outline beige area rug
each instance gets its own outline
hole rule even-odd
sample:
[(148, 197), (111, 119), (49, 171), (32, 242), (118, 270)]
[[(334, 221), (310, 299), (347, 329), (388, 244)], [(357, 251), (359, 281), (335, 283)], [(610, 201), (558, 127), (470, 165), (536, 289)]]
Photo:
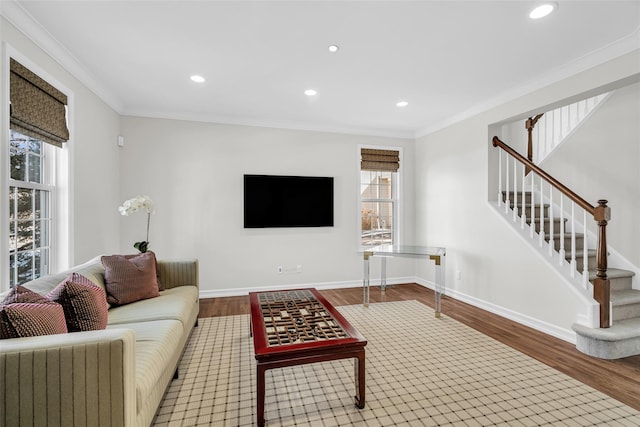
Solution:
[[(436, 320), (432, 309), (415, 301), (372, 304), (367, 310), (361, 305), (339, 307), (340, 312), (367, 338), (367, 374), (366, 407), (360, 411), (354, 404), (353, 360), (334, 361), (267, 371), (265, 418), (267, 426), (508, 426), (640, 426), (640, 412), (446, 316)], [(250, 426), (256, 424), (255, 362), (248, 315), (200, 319), (180, 364), (180, 377), (171, 384), (154, 422), (154, 426)]]

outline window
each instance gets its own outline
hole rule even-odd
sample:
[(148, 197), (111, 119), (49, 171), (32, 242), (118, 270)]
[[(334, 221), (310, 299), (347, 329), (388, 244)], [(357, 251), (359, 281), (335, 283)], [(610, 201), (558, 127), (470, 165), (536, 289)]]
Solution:
[(398, 226), (398, 200), (399, 188), (398, 184), (399, 156), (399, 151), (361, 148), (360, 186), (360, 246), (367, 247), (383, 244), (397, 244)]
[(11, 130), (10, 135), (9, 226), (9, 280), (10, 288), (49, 273), (51, 230), (51, 201), (54, 188), (52, 184), (52, 163), (50, 159), (55, 148), (36, 139)]
[[(2, 218), (8, 218), (8, 251), (2, 256), (3, 264), (9, 266), (7, 275), (2, 277), (3, 287), (7, 278), (10, 288), (49, 273), (55, 264), (58, 268), (68, 259), (68, 238), (62, 238), (61, 234), (68, 234), (69, 216), (67, 212), (69, 188), (67, 164), (68, 154), (65, 144), (69, 138), (67, 123), (67, 96), (11, 57), (9, 63), (9, 87), (10, 115), (9, 144), (2, 143), (3, 151), (9, 155), (6, 192), (8, 200), (1, 203), (4, 212)], [(6, 229), (1, 234), (5, 236)]]

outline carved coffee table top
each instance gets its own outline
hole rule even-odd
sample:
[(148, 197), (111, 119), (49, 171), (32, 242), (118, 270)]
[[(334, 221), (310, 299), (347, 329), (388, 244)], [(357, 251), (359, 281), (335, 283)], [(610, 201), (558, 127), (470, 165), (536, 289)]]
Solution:
[(355, 345), (366, 345), (366, 341), (330, 303), (314, 288), (293, 290), (250, 293), (250, 300), (255, 353), (257, 359), (266, 356), (307, 350), (311, 351), (330, 346)]

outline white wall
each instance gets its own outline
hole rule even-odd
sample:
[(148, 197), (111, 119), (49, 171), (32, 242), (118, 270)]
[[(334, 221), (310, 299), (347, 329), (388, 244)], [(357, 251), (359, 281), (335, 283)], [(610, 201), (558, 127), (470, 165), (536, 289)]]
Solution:
[[(72, 217), (72, 255), (69, 261), (70, 266), (84, 261), (98, 254), (116, 251), (119, 247), (119, 215), (117, 211), (119, 200), (119, 173), (117, 143), (120, 119), (119, 115), (106, 105), (96, 96), (6, 20), (0, 17), (3, 52), (15, 52), (44, 74), (43, 77), (52, 79), (70, 91), (70, 125), (71, 141), (67, 144), (71, 154), (71, 167), (73, 182), (71, 198), (72, 207), (67, 213)], [(2, 131), (3, 139), (8, 135), (8, 122), (3, 121)], [(6, 174), (5, 151), (2, 152), (3, 165), (0, 172)], [(3, 212), (7, 211), (5, 197), (0, 202)], [(4, 102), (6, 93), (1, 96)]]
[[(200, 261), (200, 278), (203, 295), (238, 294), (257, 287), (307, 285), (361, 285), (363, 270), (362, 256), (357, 252), (359, 144), (401, 147), (403, 151), (404, 212), (404, 240), (409, 243), (413, 238), (414, 211), (413, 140), (372, 137), (158, 119), (123, 117), (122, 134), (125, 138), (125, 145), (120, 152), (122, 201), (138, 194), (148, 194), (156, 203), (156, 212), (151, 217), (150, 245), (160, 258), (198, 257)], [(243, 229), (243, 175), (247, 173), (291, 175), (334, 176), (335, 227), (326, 228), (272, 229)], [(145, 238), (146, 215), (142, 212), (121, 218), (121, 252), (136, 252), (130, 245)], [(392, 277), (416, 275), (413, 262), (390, 262), (388, 275)], [(276, 266), (295, 267), (302, 264), (303, 273), (277, 274)]]
[[(505, 120), (511, 121), (516, 117), (520, 118), (591, 90), (640, 73), (640, 50), (518, 99), (432, 134), (419, 138), (416, 142), (416, 232), (420, 244), (447, 246), (447, 285), (448, 293), (566, 339), (571, 339), (570, 327), (585, 310), (585, 304), (569, 289), (561, 285), (561, 279), (493, 212), (488, 203), (488, 167), (495, 164), (496, 149), (490, 148), (490, 127)], [(461, 280), (456, 279), (456, 271), (461, 271)]]

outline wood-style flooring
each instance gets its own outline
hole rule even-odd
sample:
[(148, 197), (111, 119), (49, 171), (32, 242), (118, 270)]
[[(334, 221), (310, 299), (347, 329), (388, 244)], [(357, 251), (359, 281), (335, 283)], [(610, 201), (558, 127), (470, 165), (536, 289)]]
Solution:
[[(442, 301), (442, 313), (554, 368), (640, 411), (640, 355), (616, 360), (606, 360), (590, 357), (580, 352), (571, 344), (528, 327), (454, 299), (445, 296)], [(416, 300), (433, 308), (434, 292), (417, 284), (394, 285), (383, 292), (377, 287), (371, 287), (370, 302), (379, 302)], [(248, 314), (250, 310), (248, 296), (204, 299), (200, 300), (200, 317), (207, 317)], [(320, 291), (334, 306), (358, 304), (362, 302), (362, 288), (346, 288)]]

